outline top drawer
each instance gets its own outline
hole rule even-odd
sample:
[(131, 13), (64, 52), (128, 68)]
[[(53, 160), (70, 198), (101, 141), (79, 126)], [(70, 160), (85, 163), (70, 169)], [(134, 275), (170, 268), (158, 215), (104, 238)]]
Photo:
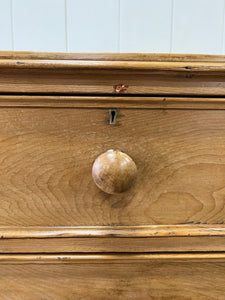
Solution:
[(129, 95), (172, 95), (225, 96), (225, 56), (196, 55), (187, 55), (141, 54), (56, 54), (17, 52), (0, 52), (0, 93), (45, 94), (62, 94)]
[[(14, 96), (0, 96), (0, 226), (70, 226), (172, 224), (205, 223), (211, 224), (224, 223), (225, 171), (225, 102), (221, 100), (167, 98), (162, 104), (161, 98), (143, 98), (143, 108), (132, 108), (133, 98), (120, 98), (116, 108), (112, 98), (105, 98)], [(137, 167), (137, 178), (129, 190), (121, 194), (111, 195), (104, 193), (96, 186), (92, 178), (92, 166), (95, 159), (100, 153), (112, 148), (121, 149), (131, 156)], [(112, 108), (116, 109), (116, 123), (109, 125), (110, 112)]]
[[(225, 57), (204, 55), (122, 54), (57, 54), (10, 52), (0, 52), (0, 218), (0, 226), (86, 226), (147, 225), (206, 224), (224, 224), (224, 193), (225, 109)], [(107, 150), (112, 148), (120, 149), (128, 154), (137, 165), (137, 178), (128, 191), (117, 195), (109, 195), (101, 191), (95, 184), (92, 178), (92, 165), (98, 155)], [(109, 111), (115, 109), (116, 122), (109, 123)]]

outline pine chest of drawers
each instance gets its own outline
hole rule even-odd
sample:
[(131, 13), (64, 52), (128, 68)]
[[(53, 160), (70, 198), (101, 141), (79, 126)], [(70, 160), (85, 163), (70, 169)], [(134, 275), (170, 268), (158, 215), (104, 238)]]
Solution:
[(225, 56), (142, 54), (73, 54), (10, 52), (0, 52), (0, 268), (0, 299), (100, 299), (104, 300), (137, 299), (224, 299), (225, 289)]

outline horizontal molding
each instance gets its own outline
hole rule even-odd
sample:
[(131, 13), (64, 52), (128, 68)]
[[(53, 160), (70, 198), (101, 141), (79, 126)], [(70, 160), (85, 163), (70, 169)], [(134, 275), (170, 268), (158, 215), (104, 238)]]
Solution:
[(154, 261), (163, 262), (171, 262), (169, 263), (198, 261), (205, 262), (213, 262), (218, 261), (225, 262), (225, 253), (193, 253), (171, 254), (155, 254), (151, 253), (131, 254), (67, 254), (46, 254), (42, 255), (32, 254), (0, 254), (0, 264), (20, 263), (25, 264), (33, 264), (37, 263), (39, 264), (43, 263), (44, 264), (48, 263), (52, 264), (59, 263), (70, 263), (68, 264), (75, 263), (121, 263), (156, 262)]
[(16, 53), (8, 52), (0, 52), (0, 93), (33, 94), (46, 94), (77, 95), (81, 94), (90, 95), (142, 95), (189, 96), (225, 96), (225, 56), (213, 55), (145, 54), (90, 54), (42, 53), (20, 52)]
[(144, 252), (157, 253), (172, 253), (195, 252), (225, 251), (225, 241), (224, 236), (191, 236), (181, 237), (178, 236), (174, 237), (131, 237), (127, 238), (115, 237), (60, 237), (56, 238), (52, 237), (48, 238), (20, 238), (0, 239), (0, 253), (34, 253), (38, 252), (43, 253), (94, 253), (98, 252), (105, 253), (119, 253), (123, 252), (132, 253), (140, 253)]
[(91, 227), (0, 227), (0, 253), (71, 253), (119, 253), (123, 252), (136, 253), (148, 252), (167, 253), (200, 252), (221, 251), (225, 251), (225, 225), (216, 225), (212, 226), (206, 225), (176, 225), (172, 226), (156, 225), (150, 225), (148, 226), (105, 226), (99, 227), (95, 226)]
[(109, 238), (116, 237), (124, 238), (135, 237), (148, 237), (152, 238), (163, 237), (180, 237), (213, 236), (225, 236), (225, 224), (219, 225), (157, 225), (135, 226), (94, 226), (86, 227), (88, 226), (78, 227), (10, 227), (0, 227), (0, 239), (33, 238), (58, 238), (81, 237), (89, 237), (87, 238), (96, 237), (111, 237)]
[(114, 61), (106, 60), (108, 61), (95, 60), (43, 60), (29, 60), (25, 59), (21, 60), (7, 59), (0, 59), (0, 69), (64, 69), (71, 70), (69, 69), (88, 70), (93, 70), (97, 71), (102, 70), (122, 70), (123, 72), (130, 71), (140, 71), (153, 73), (183, 72), (188, 73), (192, 72), (205, 73), (211, 73), (216, 74), (225, 72), (225, 63), (217, 62), (179, 62), (175, 61), (173, 62), (138, 61)]
[(0, 59), (27, 59), (32, 60), (36, 59), (43, 60), (91, 60), (104, 61), (108, 60), (115, 61), (152, 61), (175, 62), (179, 61), (188, 62), (218, 62), (225, 63), (225, 55), (216, 55), (194, 54), (174, 54), (152, 53), (68, 53), (56, 52), (52, 53), (46, 52), (41, 52), (19, 51), (0, 51)]
[(121, 97), (103, 96), (39, 96), (17, 95), (0, 95), (0, 107), (20, 107), (61, 108), (130, 108), (137, 109), (135, 108), (148, 109), (204, 109), (221, 110), (225, 109), (225, 98), (211, 98), (195, 97), (191, 98), (185, 97), (133, 97), (125, 96)]

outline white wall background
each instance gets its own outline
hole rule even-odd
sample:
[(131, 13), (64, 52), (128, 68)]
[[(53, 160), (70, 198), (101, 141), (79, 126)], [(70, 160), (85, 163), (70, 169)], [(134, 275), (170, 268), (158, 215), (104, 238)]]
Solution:
[(15, 50), (69, 52), (147, 52), (225, 54), (225, 0), (0, 0), (0, 50)]

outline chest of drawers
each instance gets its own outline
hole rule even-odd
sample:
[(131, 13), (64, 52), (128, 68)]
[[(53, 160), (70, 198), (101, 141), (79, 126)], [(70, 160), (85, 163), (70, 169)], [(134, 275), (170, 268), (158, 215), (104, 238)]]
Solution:
[(225, 56), (142, 54), (73, 54), (10, 52), (0, 52), (0, 264), (1, 268), (0, 285), (0, 299), (138, 299), (224, 299), (225, 289), (225, 69)]

